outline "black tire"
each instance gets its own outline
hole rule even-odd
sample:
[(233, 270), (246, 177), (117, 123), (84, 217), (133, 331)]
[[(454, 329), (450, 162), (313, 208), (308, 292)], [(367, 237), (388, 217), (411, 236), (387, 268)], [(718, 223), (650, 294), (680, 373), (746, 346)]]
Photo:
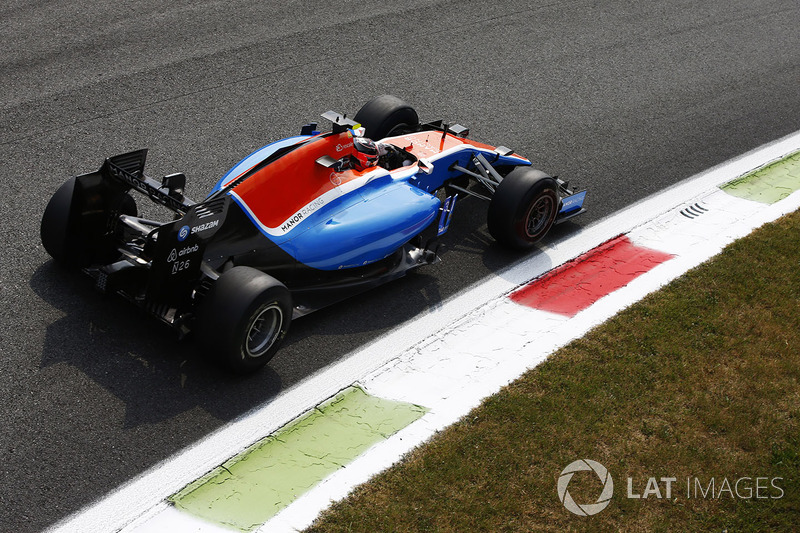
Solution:
[(74, 219), (70, 217), (73, 194), (75, 187), (76, 179), (72, 178), (62, 184), (51, 198), (45, 209), (41, 222), (40, 233), (42, 243), (45, 249), (56, 262), (65, 266), (78, 263), (75, 247), (70, 245), (71, 236), (74, 230)]
[(127, 193), (123, 195), (120, 209), (120, 213), (126, 215), (135, 217), (138, 216), (138, 209), (134, 199), (130, 194)]
[(559, 208), (558, 187), (556, 180), (543, 172), (529, 167), (517, 167), (506, 176), (497, 188), (490, 202), (487, 218), (487, 223), (490, 234), (500, 243), (512, 248), (522, 250), (528, 249), (544, 237), (554, 223)]
[(414, 129), (419, 123), (419, 119), (415, 109), (402, 100), (392, 95), (381, 95), (370, 100), (356, 113), (354, 120), (362, 125), (366, 129), (365, 136), (374, 140), (379, 140), (389, 136), (398, 135)]
[(78, 191), (76, 195), (77, 179), (73, 177), (63, 183), (49, 201), (42, 218), (40, 229), (40, 238), (45, 249), (58, 264), (67, 267), (77, 267), (84, 266), (97, 262), (111, 262), (118, 255), (113, 239), (106, 235), (110, 222), (109, 218), (122, 214), (137, 216), (137, 207), (133, 198), (127, 193), (117, 193), (111, 201), (114, 205), (107, 205), (110, 197), (99, 195), (94, 196), (90, 207)]
[(197, 340), (202, 348), (211, 359), (222, 364), (234, 372), (242, 374), (254, 372), (268, 363), (278, 350), (289, 329), (292, 316), (292, 304), (290, 292), (281, 282), (251, 267), (238, 266), (222, 274), (212, 287), (202, 304), (195, 326)]

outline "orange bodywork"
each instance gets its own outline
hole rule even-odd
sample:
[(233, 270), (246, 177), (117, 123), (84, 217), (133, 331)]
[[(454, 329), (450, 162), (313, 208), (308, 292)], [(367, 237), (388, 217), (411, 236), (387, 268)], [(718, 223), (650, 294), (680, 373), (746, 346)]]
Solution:
[(444, 135), (440, 132), (436, 131), (426, 131), (389, 138), (384, 141), (395, 145), (406, 150), (418, 158), (428, 158), (450, 149), (466, 144), (490, 150), (494, 150), (495, 147), (470, 140), (458, 138), (450, 134)]
[(315, 162), (317, 159), (326, 155), (335, 159), (339, 159), (353, 152), (352, 136), (348, 131), (333, 135), (315, 137), (302, 145), (271, 163), (237, 186), (233, 190), (247, 205), (264, 226), (275, 228), (316, 198), (348, 182), (360, 177), (365, 173), (350, 169), (338, 173)]

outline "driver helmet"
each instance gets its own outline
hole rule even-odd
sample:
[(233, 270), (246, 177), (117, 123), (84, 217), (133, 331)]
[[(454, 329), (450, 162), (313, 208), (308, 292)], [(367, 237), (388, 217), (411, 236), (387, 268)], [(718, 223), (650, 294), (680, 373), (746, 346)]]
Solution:
[(378, 161), (379, 153), (378, 147), (376, 143), (370, 139), (363, 137), (353, 137), (353, 144), (355, 151), (354, 155), (358, 162), (359, 167), (362, 169), (368, 168), (376, 165)]

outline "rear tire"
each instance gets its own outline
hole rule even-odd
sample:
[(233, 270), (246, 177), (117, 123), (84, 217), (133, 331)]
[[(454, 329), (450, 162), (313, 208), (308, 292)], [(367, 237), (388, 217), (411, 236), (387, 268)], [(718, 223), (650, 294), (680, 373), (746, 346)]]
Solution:
[(60, 186), (51, 198), (46, 207), (41, 221), (40, 234), (41, 240), (45, 249), (56, 262), (62, 265), (67, 266), (78, 262), (74, 252), (74, 247), (70, 245), (70, 240), (75, 224), (71, 222), (71, 207), (76, 178), (71, 178)]
[(354, 120), (362, 125), (366, 131), (365, 136), (374, 140), (379, 140), (390, 136), (399, 135), (412, 130), (419, 124), (419, 119), (415, 109), (402, 100), (392, 95), (381, 95), (369, 101), (356, 113)]
[(556, 180), (543, 172), (529, 167), (517, 167), (506, 176), (497, 188), (491, 200), (487, 217), (487, 223), (490, 234), (500, 243), (515, 249), (524, 250), (531, 248), (537, 242), (542, 239), (553, 225), (558, 212), (559, 200), (557, 192), (558, 186)]
[(220, 363), (236, 373), (242, 374), (254, 372), (268, 363), (278, 350), (289, 329), (293, 311), (290, 292), (281, 282), (251, 267), (238, 266), (222, 274), (214, 284), (202, 304), (195, 328), (198, 341), (202, 348), (212, 360)]
[(45, 249), (58, 264), (67, 267), (77, 267), (86, 266), (96, 262), (110, 262), (118, 255), (112, 235), (107, 235), (108, 229), (114, 225), (109, 218), (124, 215), (137, 216), (137, 209), (134, 199), (127, 193), (119, 193), (109, 201), (117, 205), (108, 205), (110, 196), (94, 195), (91, 206), (81, 197), (82, 193), (75, 176), (63, 183), (50, 199), (42, 217), (40, 229), (40, 238)]

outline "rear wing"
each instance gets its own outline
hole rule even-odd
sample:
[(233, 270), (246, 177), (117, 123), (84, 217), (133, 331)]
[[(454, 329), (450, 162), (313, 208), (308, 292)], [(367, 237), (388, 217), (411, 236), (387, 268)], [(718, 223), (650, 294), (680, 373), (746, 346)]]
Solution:
[(187, 198), (183, 194), (186, 178), (183, 173), (172, 174), (163, 177), (161, 183), (144, 175), (144, 168), (147, 152), (147, 148), (107, 158), (100, 169), (101, 175), (116, 181), (128, 188), (134, 189), (147, 196), (154, 201), (183, 216), (195, 202)]
[[(133, 189), (177, 214), (173, 220), (152, 228), (146, 227), (148, 243), (143, 251), (145, 259), (149, 259), (148, 273), (145, 290), (145, 299), (149, 305), (162, 310), (155, 313), (167, 318), (164, 309), (179, 307), (187, 302), (201, 277), (201, 271), (206, 246), (223, 223), (231, 200), (227, 195), (197, 203), (183, 196), (186, 179), (183, 173), (164, 176), (160, 182), (145, 175), (144, 170), (147, 150), (143, 149), (107, 158), (99, 171), (79, 177), (83, 189), (92, 191), (88, 196), (118, 197)], [(116, 199), (107, 203), (115, 206)], [(100, 224), (104, 229), (108, 224)]]

